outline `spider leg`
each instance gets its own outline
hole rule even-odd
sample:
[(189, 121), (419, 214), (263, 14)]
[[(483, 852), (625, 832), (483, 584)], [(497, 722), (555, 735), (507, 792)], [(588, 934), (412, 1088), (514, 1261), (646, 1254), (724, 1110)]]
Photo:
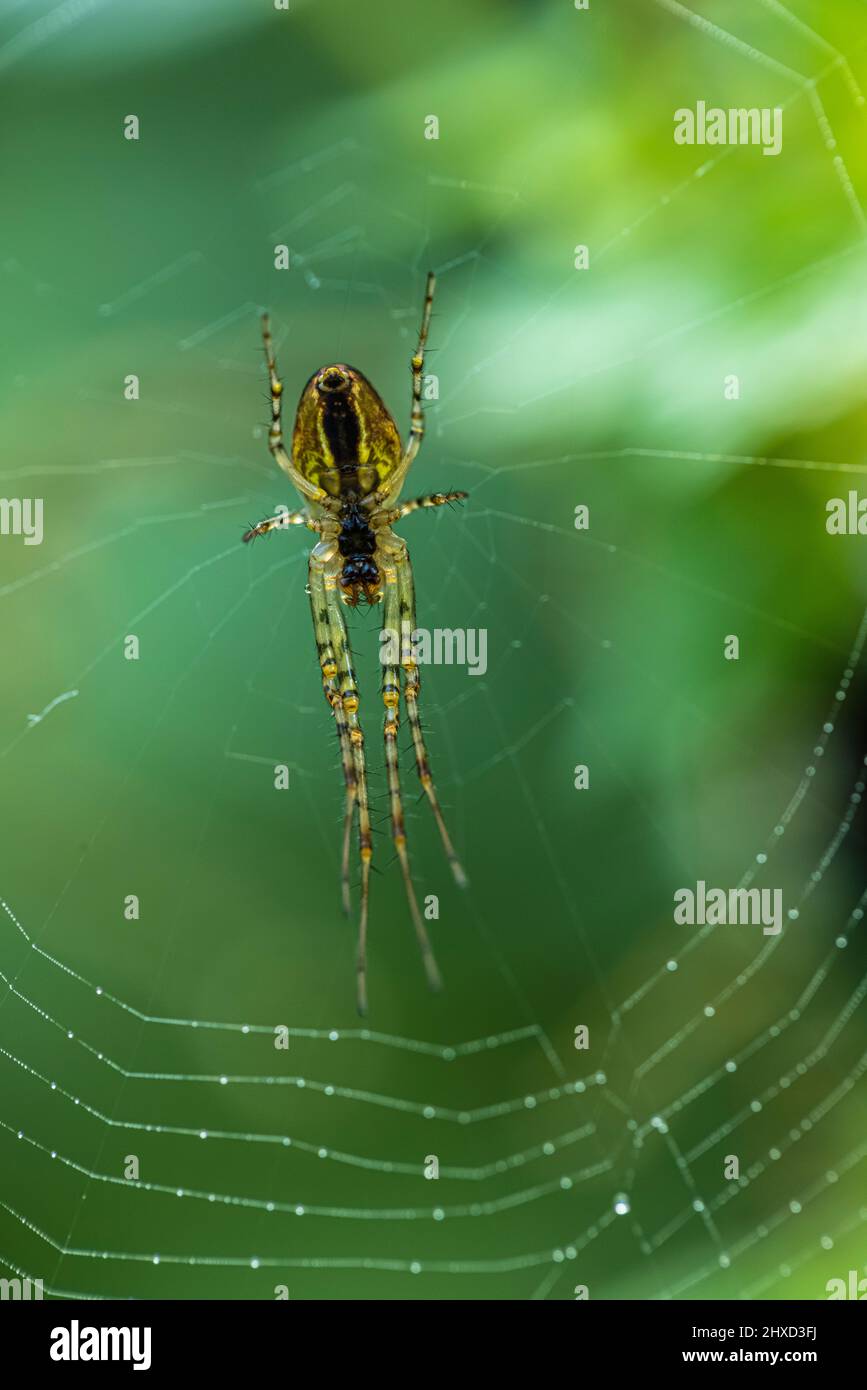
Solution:
[[(335, 573), (325, 573), (324, 586), (330, 635), (339, 673), (341, 704), (345, 715), (355, 776), (356, 798), (358, 809), (358, 837), (361, 868), (361, 895), (356, 965), (357, 975), (357, 1006), (359, 1014), (363, 1016), (367, 1013), (366, 953), (369, 900), (370, 867), (372, 858), (372, 833), (369, 810), (364, 736), (359, 717), (359, 697), (347, 632)], [(348, 808), (344, 827), (343, 864), (344, 901), (348, 901), (349, 852), (351, 819)]]
[(424, 356), (429, 332), (435, 286), (435, 275), (429, 271), (427, 278), (422, 320), (416, 352), (412, 359), (412, 401), (410, 434), (403, 465), (404, 475), (418, 452), (424, 432), (424, 420), (421, 404), (421, 397), (424, 361)]
[(263, 331), (263, 339), (269, 380), (271, 399), (271, 423), (269, 431), (269, 448), (277, 463), (290, 479), (301, 495), (313, 501), (320, 501), (327, 496), (323, 489), (312, 483), (297, 470), (285, 449), (283, 441), (281, 409), (283, 386), (278, 375), (268, 314), (262, 317)]
[(305, 511), (287, 511), (265, 519), (257, 523), (248, 530), (242, 538), (243, 542), (248, 542), (261, 535), (267, 534), (271, 531), (298, 525), (305, 525), (311, 530), (321, 534), (323, 527), (323, 522), (311, 517)]
[(412, 402), (409, 440), (400, 463), (383, 487), (377, 490), (371, 499), (373, 507), (378, 507), (388, 499), (398, 497), (408, 471), (419, 450), (424, 433), (424, 419), (421, 402), (425, 350), (429, 332), (435, 283), (434, 272), (428, 272), (422, 319), (417, 347), (411, 360), (412, 374)]
[[(385, 711), (383, 730), (391, 816), (392, 838), (400, 864), (410, 911), (429, 985), (434, 990), (442, 989), (442, 982), (430, 941), (420, 913), (412, 881), (407, 850), (405, 824), (400, 785), (397, 737), (399, 728), (399, 669), (395, 653), (389, 653), (385, 646), (384, 651), (391, 658), (383, 664), (382, 694)], [(388, 631), (393, 643), (400, 630), (400, 606), (397, 570), (388, 564), (383, 570), (385, 585), (383, 611), (383, 628)]]
[(323, 690), (334, 717), (340, 748), (345, 787), (345, 809), (341, 876), (343, 909), (348, 914), (350, 910), (349, 877), (349, 847), (355, 808), (359, 798), (358, 779), (350, 732), (339, 679), (338, 657), (330, 624), (323, 562), (311, 556), (309, 567), (309, 589), (311, 609), (323, 684)]
[(457, 884), (464, 889), (468, 883), (465, 872), (458, 858), (447, 830), (435, 790), (419, 715), (420, 674), (412, 649), (411, 634), (416, 630), (416, 613), (413, 575), (408, 550), (404, 547), (396, 562), (399, 596), (401, 643), (401, 662), (404, 672), (404, 699), (411, 729), (418, 775), (437, 823), (445, 853)]
[(436, 493), (419, 497), (405, 502), (388, 511), (381, 514), (385, 524), (391, 525), (419, 509), (437, 507), (466, 499), (468, 494), (462, 491), (453, 491), (446, 493)]

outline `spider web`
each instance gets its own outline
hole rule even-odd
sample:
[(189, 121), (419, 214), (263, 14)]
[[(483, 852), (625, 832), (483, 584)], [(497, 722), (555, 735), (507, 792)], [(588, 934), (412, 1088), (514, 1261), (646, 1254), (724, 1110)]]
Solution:
[[(21, 243), (5, 246), (5, 270), (19, 313), (99, 320), (105, 334), (87, 369), (70, 369), (86, 431), (128, 447), (132, 408), (147, 453), (33, 450), (3, 473), (5, 489), (42, 488), (48, 514), (73, 516), (0, 590), (21, 642), (23, 676), (0, 739), (6, 784), (17, 789), (0, 919), (1, 1259), (7, 1271), (44, 1280), (46, 1295), (82, 1297), (290, 1297), (569, 1298), (580, 1284), (595, 1298), (823, 1297), (826, 1279), (863, 1266), (863, 1032), (857, 1011), (867, 989), (863, 839), (864, 572), (830, 574), (815, 539), (826, 495), (855, 485), (867, 467), (850, 456), (809, 458), (809, 405), (779, 451), (759, 457), (738, 446), (762, 432), (713, 410), (649, 413), (639, 440), (605, 422), (651, 376), (665, 401), (696, 351), (721, 364), (748, 336), (757, 304), (805, 314), (826, 358), (803, 393), (848, 408), (859, 363), (842, 357), (829, 304), (863, 286), (864, 208), (837, 129), (862, 116), (863, 43), (845, 56), (793, 10), (765, 0), (763, 28), (656, 0), (689, 64), (712, 63), (723, 94), (756, 69), (749, 104), (778, 104), (816, 148), (812, 177), (830, 208), (820, 244), (805, 234), (770, 277), (753, 272), (698, 308), (662, 296), (610, 330), (663, 226), (685, 236), (716, 180), (760, 209), (766, 160), (729, 148), (649, 195), (620, 187), (621, 222), (600, 215), (589, 280), (569, 269), (535, 292), (501, 253), (531, 194), (468, 177), (445, 140), (407, 175), (408, 198), (388, 196), (389, 159), (361, 137), (301, 145), (289, 161), (261, 159), (240, 191), (264, 266), (240, 286), (215, 246), (184, 247), (136, 279), (119, 253), (104, 297), (45, 283)], [(340, 768), (317, 678), (304, 589), (305, 543), (292, 532), (241, 550), (240, 531), (290, 498), (268, 459), (256, 316), (269, 303), (287, 397), (319, 362), (349, 358), (408, 411), (407, 363), (428, 264), (440, 281), (428, 367), (441, 381), (411, 488), (466, 487), (467, 508), (406, 521), (423, 623), (489, 630), (489, 672), (426, 668), (421, 692), (436, 778), (472, 888), (453, 891), (423, 804), (408, 824), (419, 894), (438, 897), (441, 917), (430, 925), (448, 985), (441, 1000), (426, 998), (389, 846), (378, 733), (376, 615), (357, 614), (353, 628), (379, 825), (370, 932), (371, 1027), (353, 1017), (353, 930), (338, 915)], [(672, 891), (695, 882), (783, 888), (784, 931), (673, 924)], [(742, 507), (754, 510), (783, 582), (731, 549)], [(768, 653), (760, 674), (734, 688), (718, 654), (728, 631)], [(785, 604), (786, 576), (812, 550), (823, 600), (804, 610)], [(805, 350), (789, 343), (764, 395), (770, 420)], [(5, 65), (25, 64), (45, 32), (21, 31), (0, 50)], [(142, 400), (118, 404), (117, 362), (142, 374)], [(469, 199), (467, 226), (445, 250), (437, 233)], [(276, 241), (291, 247), (290, 279), (267, 269)], [(118, 921), (126, 894), (141, 895), (141, 922)], [(590, 764), (591, 791), (572, 790), (573, 766)], [(401, 750), (407, 803), (415, 796), (411, 755)], [(122, 661), (126, 635), (141, 637), (141, 661)], [(571, 521), (580, 501), (592, 507), (589, 532)], [(274, 790), (273, 767), (286, 764), (290, 789)], [(590, 1027), (591, 1048), (575, 1050), (578, 1025)], [(722, 1175), (730, 1154), (741, 1160), (737, 1182)]]

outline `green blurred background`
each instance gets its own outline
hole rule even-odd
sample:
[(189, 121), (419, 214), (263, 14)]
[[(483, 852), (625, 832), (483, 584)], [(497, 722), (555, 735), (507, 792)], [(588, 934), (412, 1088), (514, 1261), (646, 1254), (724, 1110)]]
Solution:
[[(0, 1260), (67, 1295), (247, 1298), (430, 1299), (612, 1298), (815, 1297), (866, 1259), (864, 1226), (863, 943), (863, 675), (851, 659), (867, 597), (866, 540), (825, 534), (825, 502), (864, 484), (866, 39), (862, 4), (696, 0), (694, 11), (661, 2), (384, 4), (170, 0), (7, 1), (1, 12), (4, 496), (44, 498), (44, 544), (3, 536), (2, 895), (40, 955), (6, 914), (0, 921)], [(468, 489), (466, 508), (407, 519), (423, 626), (488, 629), (488, 674), (431, 666), (422, 684), (434, 771), (472, 888), (455, 890), (405, 752), (411, 855), (422, 893), (440, 898), (433, 933), (447, 992), (427, 995), (384, 819), (375, 612), (352, 618), (380, 825), (370, 938), (371, 1035), (354, 1016), (354, 927), (339, 915), (340, 769), (315, 662), (305, 585), (306, 537), (295, 530), (244, 549), (242, 529), (293, 497), (268, 455), (258, 312), (271, 309), (288, 407), (319, 364), (347, 359), (370, 376), (406, 430), (411, 355), (427, 268), (440, 275), (429, 363), (440, 382), (410, 490)], [(776, 940), (751, 927), (721, 927), (706, 940), (672, 921), (673, 891), (698, 880), (733, 887), (748, 870), (799, 913)], [(672, 113), (696, 103), (784, 108), (783, 153), (675, 146)], [(123, 1181), (126, 1156), (137, 1156), (152, 1191)], [(276, 1051), (268, 1027), (313, 1030)], [(193, 1027), (196, 1020), (268, 1026), (250, 1033)], [(306, 1086), (228, 1081), (221, 1077), (304, 1077)], [(739, 1156), (742, 1184), (724, 1181), (725, 1155)], [(274, 270), (275, 244), (290, 246), (291, 269)], [(140, 896), (140, 921), (124, 920), (125, 895)], [(722, 659), (727, 634), (740, 637), (740, 661)], [(289, 765), (289, 790), (274, 790), (274, 764)], [(122, 138), (126, 115), (140, 117), (140, 140)], [(140, 638), (140, 660), (123, 659), (126, 635)], [(140, 377), (140, 400), (124, 400), (127, 374)], [(574, 1050), (577, 1025), (589, 1025), (590, 1051)]]

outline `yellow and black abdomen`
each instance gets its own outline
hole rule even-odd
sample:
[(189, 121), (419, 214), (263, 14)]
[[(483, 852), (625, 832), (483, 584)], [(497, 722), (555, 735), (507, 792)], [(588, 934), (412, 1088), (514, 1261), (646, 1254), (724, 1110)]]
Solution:
[(301, 396), (296, 414), (292, 443), (292, 462), (304, 477), (336, 499), (348, 500), (363, 498), (386, 484), (401, 460), (401, 441), (394, 421), (375, 389), (360, 372), (343, 364), (324, 367), (309, 380)]

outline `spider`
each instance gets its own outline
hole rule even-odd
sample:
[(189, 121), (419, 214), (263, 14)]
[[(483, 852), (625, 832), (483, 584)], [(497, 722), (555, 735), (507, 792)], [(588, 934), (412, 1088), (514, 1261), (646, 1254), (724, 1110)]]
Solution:
[(399, 653), (384, 646), (381, 690), (384, 709), (383, 732), (392, 839), (402, 873), (408, 904), (429, 986), (441, 989), (441, 978), (414, 891), (408, 855), (398, 762), (401, 681), (417, 771), (456, 882), (464, 888), (467, 880), (450, 839), (435, 790), (419, 715), (420, 678), (411, 637), (416, 627), (414, 583), (408, 548), (391, 526), (416, 510), (441, 506), (466, 499), (462, 491), (435, 493), (400, 502), (399, 495), (425, 433), (421, 397), (425, 353), (436, 278), (429, 272), (417, 348), (412, 358), (412, 402), (409, 440), (404, 450), (395, 422), (374, 387), (361, 372), (343, 363), (322, 367), (307, 381), (297, 406), (290, 455), (284, 447), (281, 417), (282, 392), (267, 314), (263, 318), (263, 336), (271, 399), (270, 451), (306, 504), (302, 511), (283, 511), (252, 526), (243, 536), (245, 543), (287, 526), (303, 525), (320, 536), (309, 557), (308, 591), (324, 693), (333, 715), (340, 749), (345, 791), (341, 870), (342, 905), (350, 913), (350, 850), (353, 825), (357, 814), (361, 888), (356, 964), (358, 1013), (367, 1014), (367, 935), (372, 839), (364, 740), (359, 714), (360, 701), (343, 612), (345, 606), (382, 604), (382, 630), (399, 636)]

